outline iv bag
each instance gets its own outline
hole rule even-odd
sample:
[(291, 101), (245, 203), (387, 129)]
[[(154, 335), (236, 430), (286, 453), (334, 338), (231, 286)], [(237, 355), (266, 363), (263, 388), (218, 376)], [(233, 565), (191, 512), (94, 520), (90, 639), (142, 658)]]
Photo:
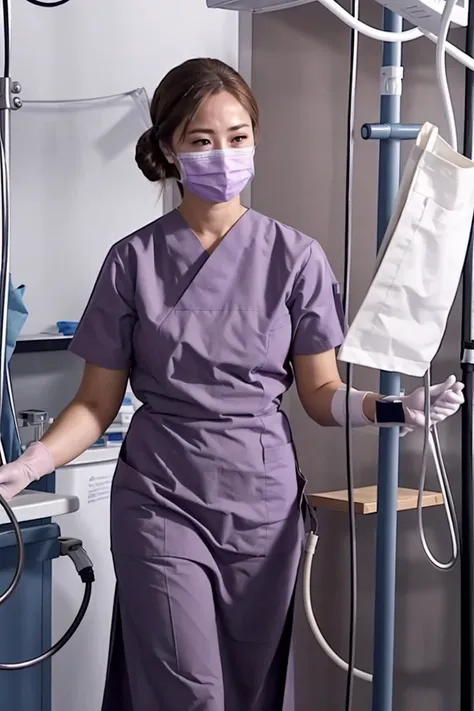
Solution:
[(449, 314), (455, 298), (468, 246), (474, 210), (474, 162), (456, 152), (439, 136), (437, 127), (424, 123), (406, 165), (397, 198), (395, 209), (386, 231), (377, 259), (375, 275), (364, 300), (348, 331), (337, 358), (341, 361), (383, 370), (421, 377), (426, 373), (441, 344)]

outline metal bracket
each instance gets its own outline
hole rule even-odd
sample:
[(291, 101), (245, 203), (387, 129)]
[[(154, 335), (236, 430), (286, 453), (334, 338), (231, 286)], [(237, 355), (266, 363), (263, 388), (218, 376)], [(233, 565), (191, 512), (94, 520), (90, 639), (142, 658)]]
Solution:
[(416, 140), (418, 134), (422, 127), (422, 124), (404, 124), (400, 123), (396, 124), (382, 123), (364, 123), (361, 128), (361, 135), (364, 140)]
[(12, 81), (10, 77), (0, 77), (0, 110), (6, 110), (11, 111), (20, 109), (23, 105), (22, 101), (18, 95), (21, 93), (22, 88), (19, 82)]

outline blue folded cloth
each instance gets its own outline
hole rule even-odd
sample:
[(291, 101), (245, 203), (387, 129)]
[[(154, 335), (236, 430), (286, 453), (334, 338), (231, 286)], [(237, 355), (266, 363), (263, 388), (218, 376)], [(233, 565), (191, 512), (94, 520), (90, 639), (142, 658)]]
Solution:
[[(23, 297), (25, 289), (24, 285), (14, 288), (10, 277), (9, 287), (7, 319), (6, 342), (6, 353), (7, 367), (9, 370), (9, 364), (16, 346), (17, 340), (28, 316), (28, 312), (23, 302)], [(21, 455), (21, 443), (18, 438), (15, 424), (16, 414), (14, 404), (10, 402), (5, 381), (4, 395), (0, 420), (1, 436), (2, 443), (7, 462), (15, 461)]]
[(72, 321), (58, 321), (56, 325), (60, 333), (65, 336), (69, 336), (74, 335), (80, 322)]
[(23, 298), (25, 290), (25, 285), (14, 288), (10, 277), (8, 303), (7, 326), (7, 362), (9, 362), (16, 346), (17, 340), (28, 316), (28, 312), (23, 302)]

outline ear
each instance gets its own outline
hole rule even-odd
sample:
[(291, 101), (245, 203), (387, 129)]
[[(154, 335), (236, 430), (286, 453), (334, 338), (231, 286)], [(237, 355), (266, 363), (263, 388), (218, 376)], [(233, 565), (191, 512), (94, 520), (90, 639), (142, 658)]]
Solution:
[(175, 158), (171, 150), (161, 141), (160, 140), (159, 144), (162, 151), (167, 161), (171, 164), (175, 164)]

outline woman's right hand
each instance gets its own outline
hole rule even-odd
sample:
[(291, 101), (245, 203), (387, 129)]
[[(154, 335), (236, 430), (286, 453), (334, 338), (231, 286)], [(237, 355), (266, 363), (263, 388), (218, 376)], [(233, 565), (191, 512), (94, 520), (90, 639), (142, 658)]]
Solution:
[(0, 467), (0, 495), (7, 501), (9, 501), (34, 481), (54, 471), (54, 461), (50, 451), (42, 442), (36, 442), (29, 447), (16, 461)]
[(125, 391), (129, 375), (128, 371), (107, 369), (87, 363), (85, 367), (81, 384), (76, 396), (48, 429), (41, 441), (33, 444), (14, 462), (0, 467), (0, 494), (7, 502), (34, 481), (54, 471), (56, 467), (60, 467), (73, 460), (92, 445), (106, 430), (114, 419), (120, 407)]

